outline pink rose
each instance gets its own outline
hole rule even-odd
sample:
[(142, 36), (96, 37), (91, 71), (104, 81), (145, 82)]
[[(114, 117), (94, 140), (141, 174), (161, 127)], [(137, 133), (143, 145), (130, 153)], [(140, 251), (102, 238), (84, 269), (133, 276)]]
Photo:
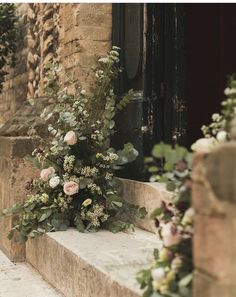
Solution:
[(50, 168), (43, 169), (40, 173), (40, 178), (44, 181), (48, 181), (52, 174), (53, 175), (55, 173), (55, 169), (52, 167), (48, 167)]
[(65, 194), (70, 196), (75, 194), (78, 193), (79, 189), (79, 185), (75, 182), (73, 181), (69, 181), (71, 182), (66, 182), (64, 185), (63, 189)]
[(175, 224), (171, 222), (170, 222), (162, 226), (161, 234), (163, 241), (165, 247), (167, 247), (178, 244), (181, 241), (182, 237), (180, 233), (180, 232)]
[(76, 135), (74, 131), (69, 131), (69, 133), (68, 131), (64, 137), (64, 141), (69, 145), (73, 145), (77, 143), (77, 139)]

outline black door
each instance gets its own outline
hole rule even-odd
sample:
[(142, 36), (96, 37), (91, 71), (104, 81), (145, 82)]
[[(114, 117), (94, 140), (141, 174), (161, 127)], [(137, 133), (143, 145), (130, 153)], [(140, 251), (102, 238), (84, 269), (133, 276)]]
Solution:
[(186, 59), (186, 93), (188, 113), (187, 114), (187, 138), (189, 147), (197, 138), (202, 137), (200, 128), (204, 124), (210, 124), (212, 113), (220, 111), (220, 103), (224, 97), (223, 92), (226, 87), (227, 79), (228, 75), (235, 73), (236, 69), (236, 4), (189, 4), (185, 6), (185, 37)]

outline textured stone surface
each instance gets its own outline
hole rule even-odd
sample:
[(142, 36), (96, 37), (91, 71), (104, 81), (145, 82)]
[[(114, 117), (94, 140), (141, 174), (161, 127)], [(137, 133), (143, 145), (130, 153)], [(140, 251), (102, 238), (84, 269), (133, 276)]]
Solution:
[(46, 122), (40, 116), (41, 113), (46, 105), (48, 106), (50, 104), (48, 98), (38, 98), (34, 100), (34, 104), (33, 106), (26, 102), (22, 103), (22, 105), (11, 118), (11, 119), (6, 122), (0, 129), (0, 136), (29, 136), (35, 131), (36, 134), (42, 137), (48, 135), (47, 126)]
[[(94, 78), (94, 71), (90, 71), (96, 66), (94, 55), (101, 56), (105, 54), (111, 48), (112, 16), (112, 3), (101, 4), (83, 3), (52, 4), (46, 3), (25, 3), (23, 4), (17, 4), (18, 13), (20, 18), (20, 35), (19, 46), (17, 54), (17, 62), (15, 67), (11, 69), (4, 85), (3, 91), (0, 95), (0, 127), (7, 122), (22, 105), (25, 101), (28, 93), (28, 97), (36, 96), (41, 96), (44, 79), (44, 65), (48, 62), (53, 59), (62, 64), (66, 70), (69, 70), (85, 89), (89, 89)], [(64, 76), (60, 77), (62, 83), (64, 80)], [(15, 131), (9, 127), (11, 134)]]
[(142, 207), (145, 207), (148, 213), (146, 219), (138, 220), (136, 221), (136, 225), (139, 227), (152, 232), (156, 232), (156, 229), (154, 225), (153, 221), (149, 220), (149, 216), (152, 212), (156, 208), (160, 206), (162, 200), (168, 203), (171, 199), (172, 193), (166, 190), (165, 184), (157, 183), (142, 182), (126, 179), (121, 179), (120, 193), (123, 198), (129, 202)]
[[(26, 196), (25, 183), (38, 174), (37, 170), (31, 167), (31, 165), (24, 161), (23, 157), (27, 154), (31, 153), (37, 142), (37, 140), (33, 140), (29, 137), (0, 137), (0, 211), (11, 206), (16, 203), (19, 203), (25, 200)], [(7, 236), (14, 223), (15, 216), (11, 217), (0, 217), (0, 247), (9, 257), (11, 259), (15, 261), (20, 261), (24, 260), (25, 254), (25, 247), (17, 242), (17, 238), (11, 241), (7, 240)]]
[(33, 265), (43, 276), (46, 280), (54, 286), (67, 297), (89, 297), (93, 296), (100, 297), (136, 297), (142, 295), (135, 280), (135, 275), (137, 271), (148, 266), (153, 258), (153, 249), (160, 247), (160, 242), (155, 234), (138, 229), (133, 233), (123, 233), (113, 234), (107, 231), (101, 231), (91, 234), (80, 233), (73, 229), (63, 232), (49, 233), (35, 240), (30, 240), (27, 244), (27, 261)]
[(194, 165), (192, 177), (193, 179), (193, 190), (192, 195), (195, 212), (194, 231), (194, 263), (195, 267), (194, 288), (194, 297), (213, 297), (217, 296), (230, 297), (236, 296), (236, 287), (235, 283), (236, 273), (236, 221), (235, 216), (236, 210), (235, 195), (235, 154), (236, 148), (235, 143), (230, 143), (219, 146), (210, 155), (196, 155), (194, 159)]
[(27, 25), (25, 17), (25, 14), (27, 10), (27, 4), (17, 4), (17, 8), (19, 17), (18, 27), (19, 33), (18, 46), (16, 56), (16, 66), (12, 69), (8, 69), (9, 73), (6, 77), (2, 92), (0, 94), (0, 127), (7, 121), (11, 118), (15, 111), (19, 108), (26, 98), (27, 90), (28, 75), (26, 67), (27, 47), (27, 41), (26, 37)]
[(33, 269), (29, 265), (21, 263), (13, 264), (0, 250), (0, 297), (29, 297), (33, 296), (36, 297), (58, 297), (63, 296), (42, 279), (42, 277)]
[(236, 176), (236, 141), (219, 146), (212, 154), (210, 154), (208, 159), (206, 163), (207, 170), (206, 174), (207, 178), (210, 183), (214, 193), (220, 199), (229, 201), (236, 204), (236, 182), (235, 184)]

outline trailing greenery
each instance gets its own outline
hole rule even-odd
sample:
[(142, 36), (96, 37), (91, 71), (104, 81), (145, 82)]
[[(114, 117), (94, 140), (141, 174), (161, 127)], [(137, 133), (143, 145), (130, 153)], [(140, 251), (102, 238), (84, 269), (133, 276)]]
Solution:
[(137, 278), (141, 288), (145, 290), (143, 296), (148, 297), (150, 296), (155, 297), (161, 296), (170, 297), (184, 296), (183, 297), (191, 296), (192, 272), (192, 234), (193, 230), (192, 226), (193, 212), (191, 205), (191, 183), (190, 172), (192, 155), (183, 147), (177, 146), (173, 148), (167, 144), (161, 143), (154, 146), (152, 153), (152, 157), (146, 158), (145, 162), (151, 175), (150, 180), (153, 181), (165, 182), (168, 190), (174, 192), (171, 201), (162, 201), (161, 206), (152, 213), (150, 218), (155, 221), (158, 233), (163, 242), (163, 246), (160, 250), (154, 249), (154, 260), (150, 269), (140, 271)]
[(8, 73), (6, 68), (9, 67), (13, 67), (15, 64), (16, 41), (17, 33), (16, 24), (17, 20), (15, 4), (11, 4), (3, 3), (1, 4), (0, 5), (0, 91), (2, 90), (4, 79), (7, 73)]
[[(59, 66), (53, 64), (48, 68), (46, 89), (54, 103), (50, 106), (45, 108), (42, 114), (43, 118), (49, 121), (48, 130), (51, 136), (38, 147), (28, 159), (41, 170), (40, 177), (31, 181), (27, 184), (28, 194), (25, 202), (19, 205), (14, 205), (10, 208), (3, 211), (4, 215), (18, 213), (18, 220), (9, 235), (10, 240), (17, 230), (21, 242), (27, 241), (28, 237), (33, 238), (46, 232), (61, 230), (65, 230), (72, 225), (82, 232), (93, 232), (103, 228), (116, 232), (132, 228), (135, 215), (141, 218), (146, 215), (146, 210), (125, 202), (117, 193), (117, 180), (114, 176), (115, 170), (121, 169), (126, 163), (131, 162), (137, 157), (138, 153), (131, 143), (124, 144), (124, 149), (117, 151), (109, 145), (110, 135), (114, 133), (115, 124), (114, 119), (117, 109), (116, 97), (112, 89), (113, 82), (120, 70), (117, 64), (119, 60), (118, 48), (113, 47), (107, 56), (98, 60), (98, 67), (95, 73), (96, 79), (92, 90), (87, 94), (76, 81), (68, 79), (63, 89), (57, 82), (58, 72), (62, 71)], [(88, 106), (92, 103), (95, 110), (98, 105), (104, 108), (99, 113), (99, 117), (89, 115)], [(131, 92), (124, 97), (122, 101), (128, 103), (131, 97)]]

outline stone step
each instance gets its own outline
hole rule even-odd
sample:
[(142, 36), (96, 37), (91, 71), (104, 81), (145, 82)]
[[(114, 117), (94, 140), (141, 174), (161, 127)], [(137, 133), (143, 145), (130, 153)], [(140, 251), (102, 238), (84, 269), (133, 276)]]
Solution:
[(24, 263), (20, 263), (14, 264), (0, 251), (0, 297), (33, 297), (31, 296), (38, 297), (62, 297), (62, 295), (53, 288), (45, 281), (42, 278), (31, 266)]
[(146, 208), (148, 214), (145, 219), (140, 219), (135, 222), (136, 226), (154, 233), (156, 232), (156, 228), (154, 224), (154, 221), (149, 219), (151, 213), (158, 207), (160, 207), (162, 201), (169, 203), (173, 194), (173, 192), (166, 191), (166, 186), (164, 183), (150, 182), (142, 182), (133, 180), (125, 179), (120, 178), (121, 184), (119, 191), (120, 195), (127, 201), (133, 204), (141, 206)]
[(26, 259), (49, 283), (67, 297), (136, 297), (141, 296), (141, 292), (138, 287), (135, 278), (136, 273), (141, 269), (148, 267), (153, 258), (153, 249), (160, 247), (161, 244), (156, 235), (144, 230), (138, 229), (130, 233), (120, 233), (114, 234), (108, 231), (100, 231), (96, 233), (84, 234), (72, 228), (63, 232), (48, 233), (36, 239), (29, 240), (26, 247)]

